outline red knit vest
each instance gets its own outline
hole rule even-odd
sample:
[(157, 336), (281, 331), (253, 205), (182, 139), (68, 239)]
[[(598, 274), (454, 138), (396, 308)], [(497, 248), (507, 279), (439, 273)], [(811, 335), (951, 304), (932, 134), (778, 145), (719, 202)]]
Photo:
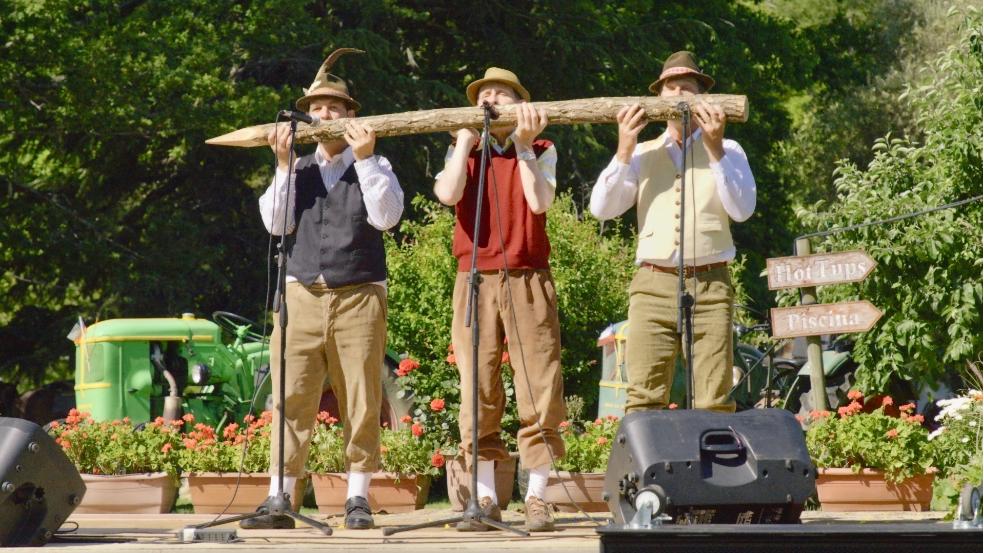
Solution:
[[(524, 196), (515, 147), (511, 145), (502, 155), (492, 148), (486, 171), (485, 189), (478, 240), (473, 240), (481, 151), (477, 147), (469, 157), (467, 169), (467, 180), (463, 196), (455, 207), (457, 220), (454, 233), (452, 250), (458, 261), (458, 272), (469, 271), (472, 248), (477, 243), (477, 270), (498, 270), (503, 268), (503, 241), (506, 260), (510, 269), (549, 269), (550, 246), (546, 231), (546, 214), (533, 214)], [(553, 144), (547, 140), (535, 140), (532, 146), (537, 158)], [(502, 241), (499, 235), (500, 222), (502, 230)], [(494, 202), (498, 195), (498, 210)]]

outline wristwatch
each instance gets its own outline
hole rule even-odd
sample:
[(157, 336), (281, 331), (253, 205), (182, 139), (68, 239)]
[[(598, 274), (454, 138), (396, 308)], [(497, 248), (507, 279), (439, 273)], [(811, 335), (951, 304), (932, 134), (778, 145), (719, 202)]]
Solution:
[(517, 159), (524, 161), (531, 161), (536, 159), (536, 153), (531, 149), (527, 150), (524, 150), (517, 153)]

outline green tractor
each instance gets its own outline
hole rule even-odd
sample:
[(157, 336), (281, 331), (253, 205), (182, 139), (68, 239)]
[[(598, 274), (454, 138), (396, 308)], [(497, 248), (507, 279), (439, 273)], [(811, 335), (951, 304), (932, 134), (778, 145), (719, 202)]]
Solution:
[[(249, 412), (257, 413), (272, 407), (269, 340), (258, 331), (260, 325), (236, 314), (219, 311), (209, 321), (187, 313), (179, 318), (153, 318), (113, 319), (99, 322), (72, 335), (76, 345), (75, 384), (76, 408), (91, 414), (96, 422), (128, 418), (135, 424), (151, 421), (160, 416), (170, 420), (191, 412), (197, 421), (216, 427), (241, 419)], [(381, 422), (399, 428), (401, 417), (410, 411), (412, 403), (410, 397), (401, 397), (394, 373), (400, 359), (389, 352), (381, 369), (384, 399)], [(326, 381), (320, 407), (338, 416), (338, 406), (330, 387)], [(224, 335), (232, 338), (231, 343), (223, 342)]]

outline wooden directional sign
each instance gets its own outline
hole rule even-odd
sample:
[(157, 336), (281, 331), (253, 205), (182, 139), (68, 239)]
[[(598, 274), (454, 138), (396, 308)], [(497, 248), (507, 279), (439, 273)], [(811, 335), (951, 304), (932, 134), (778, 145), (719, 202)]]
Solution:
[(794, 337), (863, 332), (870, 330), (883, 314), (880, 310), (867, 300), (827, 304), (821, 304), (784, 308), (771, 308), (772, 334), (774, 338), (790, 338)]
[(863, 251), (844, 252), (775, 258), (767, 258), (768, 285), (771, 290), (783, 288), (803, 287), (854, 282), (864, 280), (876, 266), (876, 262)]

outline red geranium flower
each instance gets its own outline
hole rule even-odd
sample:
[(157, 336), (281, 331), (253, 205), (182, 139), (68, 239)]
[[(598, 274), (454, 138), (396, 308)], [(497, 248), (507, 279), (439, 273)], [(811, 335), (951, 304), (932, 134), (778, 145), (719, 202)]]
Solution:
[(445, 459), (443, 455), (439, 452), (435, 452), (432, 456), (431, 461), (431, 465), (437, 468), (443, 467), (445, 463)]
[(413, 418), (409, 415), (405, 415), (400, 419), (401, 421), (401, 423), (408, 423), (412, 422)]
[(668, 405), (668, 409), (672, 409), (671, 410), (679, 408), (677, 407), (679, 406), (675, 403), (671, 403)]
[(446, 361), (448, 364), (455, 365), (456, 363), (456, 358), (454, 353), (451, 353), (447, 356)]
[(890, 406), (894, 404), (893, 400), (891, 396), (885, 396), (882, 400), (882, 406)]
[(414, 436), (419, 438), (424, 434), (424, 430), (423, 426), (418, 423), (414, 423), (411, 427), (411, 431)]
[(439, 412), (445, 409), (445, 401), (441, 398), (434, 398), (430, 403), (430, 407), (432, 411)]

